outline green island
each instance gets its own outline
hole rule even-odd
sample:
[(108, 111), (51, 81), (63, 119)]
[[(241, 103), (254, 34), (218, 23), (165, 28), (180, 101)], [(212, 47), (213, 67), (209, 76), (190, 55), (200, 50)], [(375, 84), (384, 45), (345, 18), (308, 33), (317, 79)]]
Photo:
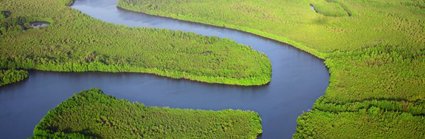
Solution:
[(0, 70), (0, 86), (3, 86), (14, 83), (21, 81), (27, 78), (28, 78), (28, 72), (23, 70), (17, 70), (11, 69), (9, 70)]
[[(41, 70), (46, 71), (73, 72), (87, 72), (91, 71), (108, 72), (133, 72), (154, 74), (179, 79), (185, 79), (211, 83), (215, 83), (248, 86), (263, 85), (269, 83), (271, 78), (271, 65), (267, 56), (252, 49), (229, 40), (202, 36), (190, 33), (157, 29), (139, 28), (134, 28), (121, 25), (115, 25), (97, 20), (72, 9), (68, 5), (73, 1), (69, 0), (0, 0), (0, 68), (5, 69)], [(42, 28), (33, 28), (31, 23), (38, 21), (49, 23), (48, 27)]]
[(316, 102), (311, 111), (305, 113), (299, 117), (297, 131), (293, 137), (300, 138), (425, 138), (425, 131), (425, 29), (425, 1), (417, 0), (365, 0), (361, 1), (351, 0), (270, 0), (266, 1), (254, 0), (142, 0), (119, 0), (119, 7), (133, 11), (162, 16), (240, 30), (287, 43), (323, 59), (330, 72), (330, 84), (325, 94)]
[(156, 107), (147, 107), (140, 103), (119, 99), (107, 95), (98, 89), (91, 89), (76, 94), (48, 112), (48, 113), (35, 128), (33, 138), (248, 138), (255, 139), (258, 135), (262, 133), (260, 116), (255, 112), (249, 111), (233, 110), (211, 111), (205, 110), (175, 109)]

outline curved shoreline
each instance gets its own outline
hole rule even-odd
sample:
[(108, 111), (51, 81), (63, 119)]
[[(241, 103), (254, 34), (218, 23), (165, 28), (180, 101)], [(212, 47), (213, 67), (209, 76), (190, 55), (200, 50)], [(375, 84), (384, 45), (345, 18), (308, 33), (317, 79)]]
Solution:
[[(191, 23), (208, 26), (212, 26), (214, 27), (232, 30), (256, 36), (265, 39), (286, 45), (291, 46), (294, 48), (307, 54), (315, 56), (315, 57), (320, 59), (324, 62), (326, 59), (327, 54), (325, 53), (320, 52), (314, 49), (308, 47), (304, 45), (285, 37), (281, 36), (279, 36), (284, 38), (284, 40), (282, 40), (278, 38), (270, 37), (272, 36), (261, 35), (261, 33), (257, 33), (246, 30), (240, 29), (242, 27), (236, 27), (234, 28), (225, 26), (225, 27), (207, 23), (181, 19), (169, 16), (158, 15), (156, 14), (151, 14), (139, 11), (128, 9), (126, 9), (117, 4), (116, 7), (117, 8), (124, 11), (152, 16), (154, 16), (160, 18), (169, 19), (184, 22)], [(72, 7), (76, 0), (70, 0), (70, 3), (66, 6)], [(329, 67), (325, 64), (329, 71)], [(119, 0), (117, 0), (118, 2), (119, 4)]]
[[(31, 78), (23, 83), (8, 87), (0, 90), (0, 99), (8, 97), (7, 101), (0, 101), (0, 109), (7, 109), (4, 114), (11, 115), (19, 115), (20, 111), (25, 111), (29, 116), (20, 116), (26, 119), (15, 122), (21, 118), (5, 116), (0, 120), (5, 122), (0, 128), (6, 126), (11, 127), (1, 132), (7, 136), (19, 136), (10, 131), (18, 125), (25, 127), (32, 127), (31, 122), (23, 123), (30, 120), (40, 121), (38, 115), (44, 116), (44, 112), (62, 101), (61, 98), (67, 98), (73, 93), (89, 88), (102, 88), (110, 95), (120, 98), (141, 102), (148, 106), (194, 109), (214, 110), (231, 109), (251, 110), (259, 113), (263, 120), (263, 138), (289, 138), (295, 133), (297, 116), (310, 109), (317, 98), (323, 95), (329, 83), (329, 71), (323, 63), (323, 60), (300, 49), (282, 42), (250, 33), (233, 29), (216, 27), (209, 25), (194, 24), (184, 21), (180, 22), (174, 19), (166, 18), (167, 20), (156, 17), (117, 10), (116, 5), (111, 7), (111, 0), (81, 0), (77, 1), (72, 10), (80, 11), (81, 15), (112, 25), (147, 28), (160, 28), (164, 30), (179, 30), (183, 32), (190, 32), (204, 36), (214, 36), (220, 38), (225, 38), (250, 47), (268, 56), (272, 63), (272, 81), (266, 86), (245, 87), (202, 83), (189, 81), (184, 79), (174, 79), (162, 76), (157, 76), (153, 74), (114, 73), (96, 72), (72, 73), (44, 72), (37, 71), (31, 72)], [(29, 95), (34, 102), (31, 106), (21, 108), (18, 104), (24, 104)], [(47, 85), (54, 87), (39, 88), (39, 86)], [(24, 134), (29, 129), (22, 129)], [(9, 106), (15, 106), (12, 110)]]
[[(109, 2), (100, 2), (103, 3), (108, 3), (109, 6), (104, 9), (109, 9), (106, 13), (112, 11), (119, 15), (123, 15), (125, 19), (126, 18), (131, 19), (131, 23), (127, 26), (136, 27), (140, 27), (157, 28), (171, 30), (177, 30), (185, 32), (191, 32), (205, 36), (212, 36), (229, 39), (238, 42), (240, 45), (245, 43), (241, 43), (241, 42), (230, 37), (230, 38), (216, 34), (212, 35), (208, 33), (204, 34), (205, 32), (199, 30), (195, 31), (191, 29), (187, 30), (183, 28), (184, 29), (179, 29), (179, 27), (175, 27), (168, 28), (168, 25), (163, 25), (166, 27), (161, 27), (161, 25), (139, 25), (134, 23), (139, 20), (137, 16), (148, 18), (144, 20), (153, 20), (164, 19), (157, 22), (172, 22), (171, 25), (175, 23), (179, 25), (181, 21), (184, 24), (193, 24), (199, 27), (214, 28), (218, 30), (224, 30), (222, 31), (228, 30), (232, 32), (236, 32), (257, 38), (275, 43), (281, 48), (286, 48), (282, 46), (288, 46), (288, 48), (292, 49), (301, 53), (308, 55), (317, 60), (320, 61), (326, 70), (326, 75), (329, 77), (330, 73), (328, 67), (324, 63), (325, 54), (319, 53), (313, 54), (315, 53), (301, 48), (302, 45), (292, 45), (288, 43), (267, 37), (256, 34), (251, 32), (225, 27), (189, 21), (168, 17), (146, 14), (147, 13), (140, 12), (124, 9), (116, 5), (111, 7)], [(81, 7), (83, 9), (75, 8), (82, 12), (105, 22), (111, 23), (115, 24), (126, 25), (125, 21), (121, 21), (121, 18), (116, 20), (111, 17), (106, 15), (96, 14), (97, 13), (101, 13), (103, 12), (94, 10), (91, 14), (89, 8), (85, 10), (86, 6), (90, 7), (90, 5), (99, 9), (103, 9), (103, 6), (99, 6), (91, 5), (98, 2), (83, 2), (81, 3), (85, 3), (88, 5)], [(326, 86), (323, 92), (319, 91), (322, 97), (329, 84), (329, 79), (327, 81), (323, 82)], [(275, 72), (282, 72), (279, 70), (277, 70), (276, 65), (272, 64), (272, 74), (274, 75)], [(256, 46), (255, 50), (265, 53), (261, 50), (257, 49), (262, 47), (267, 48), (269, 47), (272, 48), (276, 46), (262, 46)], [(272, 63), (277, 60), (272, 58), (267, 53)], [(268, 134), (267, 131), (271, 129), (264, 129), (265, 133), (263, 134)], [(272, 85), (279, 82), (271, 81)], [(124, 16), (129, 13), (129, 18)], [(244, 44), (250, 46), (253, 47), (251, 44)], [(315, 102), (317, 98), (312, 101), (312, 103)], [(308, 108), (311, 109), (311, 106)], [(292, 122), (296, 122), (295, 120)]]
[[(244, 32), (251, 30), (250, 32), (257, 32), (259, 31), (255, 31), (257, 30), (252, 31), (252, 29), (243, 29), (243, 27), (237, 27), (228, 26), (225, 24), (224, 24), (221, 26), (216, 26), (216, 27), (232, 29), (235, 30), (235, 29), (239, 31)], [(176, 19), (177, 17), (177, 20), (184, 21), (189, 20), (189, 22), (196, 23), (200, 24), (199, 23), (199, 22), (193, 22), (186, 18), (185, 16), (181, 17), (179, 16), (181, 15), (175, 15), (172, 14), (167, 17), (167, 18)], [(262, 36), (274, 36), (269, 34), (264, 35), (265, 34), (261, 32), (256, 34), (252, 33), (249, 34), (255, 34), (253, 35), (259, 36), (265, 38)], [(334, 64), (330, 63), (325, 63), (325, 64), (329, 64), (328, 67), (326, 67), (329, 71), (329, 66), (331, 66), (336, 68), (338, 68), (332, 65)], [(301, 48), (297, 45), (293, 45), (291, 46), (299, 49)], [(219, 23), (211, 22), (217, 24), (217, 25), (221, 25), (221, 23), (220, 21)], [(277, 40), (283, 40), (281, 39), (273, 39), (279, 42), (282, 42)], [(313, 53), (315, 52), (309, 52), (312, 54), (316, 56), (318, 55)], [(327, 62), (331, 62), (332, 59), (328, 59), (330, 60)], [(301, 49), (302, 51), (306, 52), (305, 50)], [(326, 58), (320, 58), (323, 60)], [(205, 23), (202, 23), (201, 21), (201, 24), (205, 24)], [(247, 30), (245, 31), (240, 31), (242, 30)], [(206, 24), (207, 25), (212, 25), (210, 24)], [(291, 42), (292, 41), (288, 41), (286, 42)], [(349, 15), (350, 17), (350, 13), (348, 13)], [(168, 14), (164, 14), (162, 15), (166, 15)], [(328, 74), (332, 74), (330, 73), (328, 72)], [(151, 11), (150, 11), (151, 13), (153, 12)], [(262, 34), (264, 34), (263, 35), (259, 35)], [(154, 15), (157, 16), (159, 15)], [(197, 20), (192, 20), (195, 21)], [(346, 10), (345, 8), (344, 10)], [(147, 12), (149, 12), (148, 10)], [(154, 11), (153, 13), (155, 13)], [(214, 24), (213, 26), (215, 26)], [(278, 36), (277, 38), (279, 38)], [(284, 40), (283, 42), (285, 42)], [(289, 43), (285, 43), (287, 44)], [(330, 58), (332, 57), (328, 57)], [(229, 28), (230, 27), (232, 28)]]
[(298, 42), (288, 39), (288, 41), (281, 41), (280, 39), (276, 39), (272, 37), (260, 35), (261, 34), (256, 34), (255, 32), (251, 32), (246, 30), (239, 29), (238, 27), (234, 28), (229, 27), (225, 26), (225, 27), (212, 24), (187, 20), (176, 18), (169, 16), (167, 16), (152, 14), (147, 13), (128, 9), (123, 8), (118, 5), (117, 4), (117, 8), (121, 10), (139, 14), (141, 14), (158, 17), (159, 18), (169, 19), (184, 22), (202, 25), (215, 27), (218, 28), (227, 29), (256, 36), (260, 38), (266, 39), (278, 43), (285, 45), (291, 46), (296, 49), (310, 55), (315, 56), (315, 57), (324, 61), (326, 60), (326, 53), (318, 52), (318, 51), (303, 45)]

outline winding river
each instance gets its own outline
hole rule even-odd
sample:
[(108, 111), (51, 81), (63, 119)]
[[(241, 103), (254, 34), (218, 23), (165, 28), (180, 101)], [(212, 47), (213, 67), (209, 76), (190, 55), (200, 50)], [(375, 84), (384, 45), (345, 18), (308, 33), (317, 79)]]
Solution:
[(317, 98), (325, 93), (329, 79), (329, 74), (322, 60), (285, 44), (243, 32), (171, 19), (130, 12), (116, 8), (116, 0), (78, 0), (71, 7), (93, 17), (111, 23), (139, 27), (158, 28), (191, 32), (203, 35), (230, 39), (253, 48), (266, 54), (271, 60), (273, 73), (271, 82), (268, 86), (252, 87), (241, 87), (201, 83), (185, 80), (178, 80), (144, 74), (126, 73), (64, 73), (31, 71), (29, 79), (19, 83), (0, 88), (0, 138), (25, 138), (32, 135), (33, 128), (48, 111), (77, 92), (91, 88), (101, 88), (104, 92), (116, 97), (141, 102), (149, 106), (162, 106), (178, 108), (207, 109), (211, 110), (234, 109), (252, 110), (257, 112), (262, 116), (263, 132), (261, 138), (290, 138), (295, 131), (297, 117), (304, 112), (309, 110)]

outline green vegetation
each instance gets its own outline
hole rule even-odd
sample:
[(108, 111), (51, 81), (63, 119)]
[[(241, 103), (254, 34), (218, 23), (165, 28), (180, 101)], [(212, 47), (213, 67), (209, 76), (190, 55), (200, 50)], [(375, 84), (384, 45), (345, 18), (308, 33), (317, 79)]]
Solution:
[(342, 5), (336, 1), (324, 0), (316, 0), (318, 1), (313, 1), (310, 5), (314, 7), (314, 9), (316, 12), (326, 16), (332, 16), (336, 17), (343, 16), (351, 16), (351, 13), (345, 9), (344, 9)]
[(250, 138), (254, 139), (262, 132), (261, 125), (261, 119), (257, 113), (250, 111), (233, 110), (213, 111), (201, 110), (175, 109), (155, 107), (147, 107), (140, 103), (136, 103), (118, 99), (104, 94), (101, 90), (95, 89), (91, 89), (77, 94), (65, 101), (55, 108), (51, 110), (47, 114), (34, 129), (34, 138)]
[[(371, 138), (397, 138), (402, 137), (423, 138), (425, 102), (425, 2), (420, 0), (364, 0), (360, 1), (354, 0), (270, 0), (266, 1), (254, 0), (156, 0), (120, 0), (119, 6), (126, 9), (156, 15), (164, 16), (241, 30), (287, 43), (324, 59), (331, 73), (330, 84), (325, 95), (316, 102), (312, 111), (302, 115), (298, 121), (299, 125), (295, 138), (353, 138), (367, 135)], [(374, 116), (363, 112), (372, 109), (378, 109), (380, 114)], [(329, 125), (336, 125), (349, 122), (349, 125), (342, 127)], [(315, 6), (317, 13), (310, 9), (310, 4)], [(387, 134), (382, 131), (392, 132)]]
[[(175, 78), (181, 78), (211, 83), (218, 83), (240, 85), (262, 85), (268, 83), (271, 78), (271, 63), (265, 55), (229, 40), (202, 36), (192, 33), (142, 28), (134, 28), (106, 23), (94, 19), (68, 7), (70, 0), (0, 0), (0, 11), (10, 11), (10, 16), (0, 16), (0, 68), (7, 69), (31, 69), (51, 71), (76, 72), (94, 71), (109, 72), (138, 72), (155, 74)], [(32, 29), (28, 24), (33, 21), (45, 21), (50, 23), (49, 27), (40, 29)]]
[(0, 70), (0, 86), (2, 86), (14, 83), (20, 81), (24, 80), (24, 79), (28, 78), (28, 72), (23, 70)]
[(378, 138), (387, 139), (418, 139), (425, 138), (425, 118), (422, 116), (414, 116), (408, 113), (396, 112), (386, 112), (376, 107), (372, 107), (368, 109), (362, 109), (358, 112), (350, 112), (332, 113), (314, 110), (300, 116), (297, 121), (300, 125), (296, 128), (298, 132), (293, 137), (302, 139), (309, 138), (345, 138), (357, 138), (374, 139)]

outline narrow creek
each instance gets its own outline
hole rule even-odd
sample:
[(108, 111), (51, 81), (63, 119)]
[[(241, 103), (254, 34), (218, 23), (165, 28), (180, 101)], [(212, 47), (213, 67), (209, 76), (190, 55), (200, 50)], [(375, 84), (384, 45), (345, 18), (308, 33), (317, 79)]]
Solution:
[(257, 112), (261, 115), (263, 127), (263, 135), (259, 138), (291, 138), (296, 128), (296, 120), (299, 115), (310, 109), (317, 98), (323, 95), (328, 85), (329, 74), (322, 60), (292, 47), (275, 41), (239, 31), (154, 16), (122, 10), (116, 7), (116, 0), (77, 0), (71, 7), (88, 15), (106, 22), (137, 27), (158, 28), (191, 32), (207, 36), (213, 36), (230, 39), (264, 53), (269, 57), (272, 63), (272, 80), (269, 85), (257, 87), (241, 87), (201, 83), (185, 80), (177, 80), (145, 74), (125, 73), (64, 73), (31, 71), (29, 79), (20, 83), (0, 88), (0, 134), (0, 138), (25, 138), (32, 135), (33, 128), (48, 111), (77, 92), (91, 88), (100, 88), (105, 92), (116, 97), (141, 102), (149, 106), (163, 106), (176, 108), (206, 109), (211, 110), (234, 109), (252, 110)]

